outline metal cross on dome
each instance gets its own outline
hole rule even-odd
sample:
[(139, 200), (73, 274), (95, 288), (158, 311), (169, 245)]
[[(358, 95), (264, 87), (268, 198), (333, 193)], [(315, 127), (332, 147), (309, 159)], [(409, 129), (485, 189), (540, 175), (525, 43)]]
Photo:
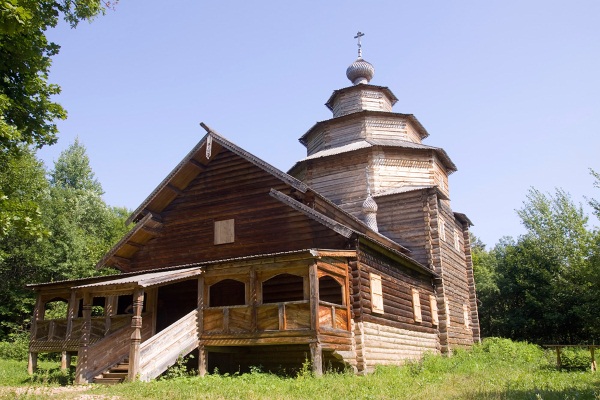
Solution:
[(358, 39), (358, 56), (359, 58), (362, 57), (361, 41), (361, 37), (365, 35), (365, 34), (359, 31), (358, 31), (356, 36), (353, 38)]

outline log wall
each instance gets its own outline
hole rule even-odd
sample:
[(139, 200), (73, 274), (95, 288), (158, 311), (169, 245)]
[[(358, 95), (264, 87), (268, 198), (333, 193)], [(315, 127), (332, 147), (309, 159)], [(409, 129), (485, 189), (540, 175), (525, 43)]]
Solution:
[(427, 222), (425, 220), (424, 204), (427, 200), (427, 194), (420, 190), (417, 190), (408, 192), (395, 194), (386, 196), (376, 197), (376, 201), (378, 205), (377, 221), (380, 233), (412, 250), (410, 256), (424, 265), (428, 265), (430, 261), (429, 259), (427, 245), (429, 241), (428, 236)]
[[(150, 242), (136, 253), (131, 263), (132, 270), (178, 265), (200, 261), (311, 248), (342, 248), (346, 240), (329, 229), (274, 199), (268, 194), (271, 187), (289, 194), (289, 188), (281, 181), (230, 152), (222, 150), (208, 166), (206, 171), (193, 180), (185, 191), (168, 206), (161, 214), (163, 226), (160, 236)], [(234, 243), (214, 245), (214, 222), (234, 218)], [(293, 232), (293, 240), (288, 236)]]
[[(363, 247), (359, 251), (358, 261), (352, 272), (352, 283), (355, 348), (358, 370), (368, 371), (376, 364), (401, 364), (403, 360), (418, 357), (424, 352), (430, 350), (439, 351), (440, 347), (437, 337), (438, 330), (434, 323), (429, 297), (434, 294), (431, 276), (414, 271), (382, 255)], [(372, 312), (369, 273), (381, 275), (384, 310), (383, 314)], [(413, 305), (413, 289), (418, 289), (421, 309), (421, 322), (416, 322)]]
[[(472, 277), (472, 266), (467, 260), (467, 253), (464, 249), (470, 244), (465, 239), (468, 235), (468, 229), (455, 218), (448, 201), (435, 199), (438, 196), (431, 196), (428, 203), (431, 222), (430, 226), (432, 233), (432, 261), (436, 271), (441, 277), (441, 285), (438, 285), (437, 293), (440, 312), (440, 328), (443, 332), (442, 342), (449, 352), (454, 347), (467, 347), (473, 345), (474, 335), (474, 328), (478, 330), (478, 319), (476, 310), (475, 289)], [(444, 220), (445, 238), (440, 237), (439, 230), (439, 221), (440, 217)]]

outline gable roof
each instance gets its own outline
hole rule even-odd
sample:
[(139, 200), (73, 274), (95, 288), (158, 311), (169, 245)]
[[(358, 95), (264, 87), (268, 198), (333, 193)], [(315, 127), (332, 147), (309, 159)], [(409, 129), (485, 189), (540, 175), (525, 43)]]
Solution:
[(95, 268), (100, 268), (109, 263), (116, 265), (121, 269), (128, 269), (130, 258), (150, 240), (161, 235), (161, 226), (160, 213), (167, 208), (176, 197), (182, 193), (195, 177), (202, 173), (217, 153), (226, 149), (278, 179), (297, 191), (313, 199), (312, 208), (278, 191), (271, 189), (271, 196), (286, 205), (300, 212), (344, 237), (349, 238), (353, 235), (359, 236), (394, 252), (401, 258), (431, 273), (430, 270), (408, 256), (410, 250), (377, 232), (370, 229), (367, 225), (297, 179), (281, 171), (229, 141), (203, 123), (200, 125), (208, 132), (200, 141), (151, 193), (129, 217), (128, 222), (136, 222), (135, 226), (101, 259)]

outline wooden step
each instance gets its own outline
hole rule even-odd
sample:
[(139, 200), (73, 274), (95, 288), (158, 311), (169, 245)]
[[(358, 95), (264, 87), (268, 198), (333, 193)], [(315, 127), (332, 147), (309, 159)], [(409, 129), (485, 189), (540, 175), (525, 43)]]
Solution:
[(107, 371), (95, 377), (93, 380), (94, 383), (107, 385), (120, 383), (124, 381), (128, 376), (129, 367), (128, 360), (125, 361), (116, 365), (112, 367)]

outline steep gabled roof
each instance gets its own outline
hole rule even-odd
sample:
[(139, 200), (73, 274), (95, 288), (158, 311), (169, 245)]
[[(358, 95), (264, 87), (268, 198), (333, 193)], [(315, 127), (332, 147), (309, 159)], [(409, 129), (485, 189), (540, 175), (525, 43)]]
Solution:
[(365, 224), (295, 178), (281, 171), (229, 141), (206, 125), (200, 124), (208, 132), (205, 136), (164, 179), (129, 217), (129, 221), (137, 222), (135, 226), (104, 256), (95, 267), (100, 268), (109, 263), (116, 265), (123, 269), (128, 269), (132, 256), (150, 240), (161, 235), (162, 222), (159, 214), (168, 207), (186, 188), (194, 178), (205, 171), (217, 152), (226, 149), (280, 180), (298, 192), (312, 198), (312, 208), (282, 193), (270, 195), (283, 203), (299, 211), (346, 238), (355, 235), (365, 238), (397, 253), (403, 259), (415, 265), (426, 268), (408, 256), (409, 250), (388, 238), (372, 230)]
[(145, 210), (158, 213), (164, 209), (176, 196), (181, 191), (200, 173), (205, 169), (213, 154), (219, 151), (219, 146), (227, 149), (288, 184), (301, 192), (305, 193), (308, 187), (303, 183), (295, 178), (279, 170), (229, 141), (203, 123), (199, 124), (208, 132), (200, 141), (167, 176), (140, 205), (130, 216), (126, 223), (139, 220), (143, 215)]

